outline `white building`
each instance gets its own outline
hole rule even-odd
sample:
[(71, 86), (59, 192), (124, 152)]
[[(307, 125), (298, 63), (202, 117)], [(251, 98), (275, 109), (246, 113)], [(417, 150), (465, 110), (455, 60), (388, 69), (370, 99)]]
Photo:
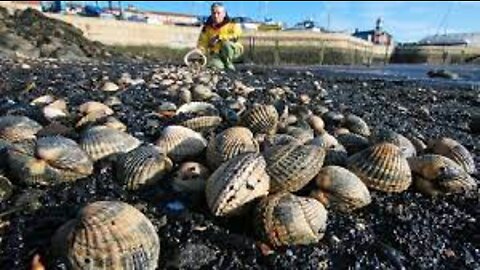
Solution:
[(421, 45), (463, 45), (471, 47), (480, 47), (480, 32), (476, 33), (457, 33), (438, 35), (429, 36), (424, 38), (418, 42)]

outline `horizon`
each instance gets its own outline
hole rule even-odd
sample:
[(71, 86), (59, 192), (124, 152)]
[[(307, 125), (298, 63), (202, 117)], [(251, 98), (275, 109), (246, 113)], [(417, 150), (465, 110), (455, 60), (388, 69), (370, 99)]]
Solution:
[[(295, 2), (261, 1), (250, 2), (244, 1), (218, 1), (224, 3), (230, 16), (235, 17), (240, 16), (249, 17), (257, 21), (262, 21), (266, 18), (271, 18), (275, 21), (283, 22), (288, 26), (292, 26), (298, 22), (308, 19), (318, 22), (320, 26), (332, 31), (344, 31), (352, 34), (356, 29), (363, 31), (374, 29), (376, 19), (380, 17), (383, 21), (383, 29), (393, 35), (394, 40), (398, 43), (416, 42), (427, 36), (438, 35), (449, 33), (480, 33), (480, 20), (476, 19), (480, 11), (480, 1), (411, 2), (407, 1), (381, 2), (365, 1), (360, 2), (348, 1), (333, 2), (325, 1), (299, 1)], [(209, 7), (214, 1), (121, 1), (123, 9), (131, 5), (143, 11), (156, 11), (175, 12), (200, 16), (209, 15)], [(101, 6), (107, 6), (109, 1), (98, 1)], [(113, 1), (114, 6), (118, 5), (117, 1)], [(90, 3), (97, 1), (80, 1)], [(296, 9), (295, 13), (290, 11)]]

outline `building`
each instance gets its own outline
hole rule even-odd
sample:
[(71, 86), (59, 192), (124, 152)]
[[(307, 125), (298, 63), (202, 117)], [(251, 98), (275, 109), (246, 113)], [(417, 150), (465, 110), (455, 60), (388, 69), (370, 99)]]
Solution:
[(367, 31), (358, 31), (358, 29), (356, 29), (352, 36), (363, 39), (378, 45), (386, 45), (388, 46), (393, 44), (393, 40), (392, 35), (385, 31), (384, 31), (382, 26), (383, 22), (381, 18), (377, 18), (376, 25), (375, 29)]
[(420, 45), (428, 45), (447, 46), (451, 46), (460, 45), (472, 47), (480, 47), (480, 32), (475, 33), (455, 33), (429, 36), (422, 39), (417, 43)]
[(148, 23), (156, 24), (173, 25), (196, 25), (199, 21), (198, 17), (193, 15), (179, 13), (169, 12), (146, 11), (142, 14), (147, 18)]

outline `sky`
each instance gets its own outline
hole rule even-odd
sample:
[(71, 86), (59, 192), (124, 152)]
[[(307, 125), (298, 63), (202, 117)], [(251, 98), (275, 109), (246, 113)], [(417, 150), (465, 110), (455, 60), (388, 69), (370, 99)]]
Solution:
[[(447, 1), (443, 2), (437, 1), (430, 2), (424, 1), (417, 2), (409, 1), (363, 1), (359, 2), (349, 1), (339, 1), (333, 2), (323, 1), (223, 1), (230, 16), (245, 16), (260, 20), (267, 16), (276, 21), (283, 21), (289, 26), (306, 19), (312, 19), (322, 26), (335, 31), (347, 31), (352, 32), (357, 28), (361, 30), (369, 30), (374, 28), (377, 17), (382, 17), (384, 24), (384, 29), (392, 34), (397, 42), (415, 42), (428, 35), (458, 32), (480, 32), (480, 1)], [(131, 4), (142, 10), (168, 11), (201, 15), (208, 15), (210, 4), (215, 1), (122, 1), (123, 8)]]

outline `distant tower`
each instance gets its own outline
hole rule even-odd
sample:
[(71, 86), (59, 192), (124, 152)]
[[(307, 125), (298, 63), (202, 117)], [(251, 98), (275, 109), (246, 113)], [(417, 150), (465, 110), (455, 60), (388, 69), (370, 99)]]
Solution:
[(379, 17), (376, 21), (376, 25), (375, 30), (379, 32), (381, 32), (383, 27), (383, 21), (381, 17)]

